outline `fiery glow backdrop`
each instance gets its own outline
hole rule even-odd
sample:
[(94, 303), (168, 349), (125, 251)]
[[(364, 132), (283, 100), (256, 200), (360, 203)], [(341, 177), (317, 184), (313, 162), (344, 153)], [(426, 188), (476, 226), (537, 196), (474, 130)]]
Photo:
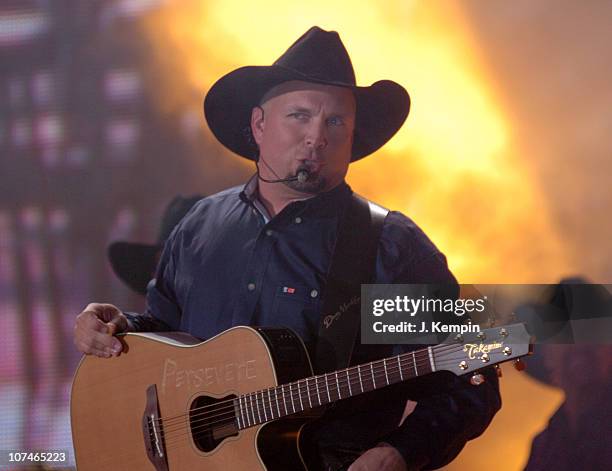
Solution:
[[(104, 300), (135, 310), (142, 304), (111, 275), (104, 254), (106, 243), (119, 237), (153, 241), (160, 211), (173, 194), (210, 193), (244, 180), (252, 170), (250, 164), (224, 150), (212, 137), (202, 119), (202, 96), (217, 78), (238, 66), (269, 64), (312, 24), (339, 31), (352, 57), (359, 85), (389, 77), (405, 86), (412, 96), (412, 110), (402, 130), (379, 153), (351, 166), (348, 181), (355, 190), (388, 207), (403, 211), (417, 222), (447, 256), (452, 269), (462, 283), (552, 283), (567, 275), (581, 274), (596, 282), (611, 283), (612, 136), (612, 31), (608, 26), (612, 6), (609, 2), (533, 1), (318, 1), (311, 2), (214, 0), (139, 0), (66, 2), (9, 2), (0, 9), (0, 134), (2, 198), (0, 205), (0, 314), (2, 358), (0, 436), (4, 448), (70, 446), (67, 405), (70, 377), (78, 359), (70, 340), (73, 318), (88, 301)], [(499, 470), (517, 470), (525, 464), (531, 439), (562, 400), (561, 394), (505, 367), (502, 383), (504, 406), (485, 435), (468, 446), (449, 470), (493, 462)]]

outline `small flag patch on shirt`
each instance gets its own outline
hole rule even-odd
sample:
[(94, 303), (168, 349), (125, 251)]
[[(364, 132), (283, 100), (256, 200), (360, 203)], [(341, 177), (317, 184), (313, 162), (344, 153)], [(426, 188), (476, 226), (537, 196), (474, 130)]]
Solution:
[(295, 288), (284, 286), (283, 289), (283, 293), (295, 294)]

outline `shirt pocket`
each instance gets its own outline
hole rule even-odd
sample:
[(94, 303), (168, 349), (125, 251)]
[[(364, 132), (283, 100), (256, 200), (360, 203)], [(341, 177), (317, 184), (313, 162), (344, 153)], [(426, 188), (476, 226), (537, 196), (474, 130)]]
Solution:
[(301, 284), (289, 283), (281, 283), (276, 288), (272, 308), (272, 318), (275, 325), (283, 325), (296, 331), (306, 343), (312, 340), (317, 334), (320, 314), (319, 311), (319, 303), (320, 293), (318, 288), (310, 287)]

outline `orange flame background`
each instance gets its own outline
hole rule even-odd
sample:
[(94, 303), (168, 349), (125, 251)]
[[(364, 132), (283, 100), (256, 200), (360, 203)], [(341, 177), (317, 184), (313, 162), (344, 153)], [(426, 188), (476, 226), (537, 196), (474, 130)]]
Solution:
[[(300, 34), (314, 24), (340, 32), (353, 61), (359, 84), (365, 85), (386, 77), (404, 85), (412, 96), (412, 108), (407, 123), (387, 145), (375, 155), (351, 166), (348, 181), (357, 192), (413, 218), (448, 257), (449, 265), (462, 283), (553, 283), (566, 274), (581, 273), (598, 282), (611, 282), (612, 271), (608, 262), (612, 227), (609, 217), (599, 219), (599, 213), (609, 214), (612, 202), (608, 179), (610, 144), (599, 127), (594, 127), (604, 108), (595, 97), (572, 101), (572, 120), (559, 111), (567, 90), (576, 90), (557, 75), (541, 78), (552, 70), (571, 76), (561, 60), (553, 39), (538, 35), (538, 21), (528, 22), (505, 7), (496, 11), (484, 3), (447, 1), (429, 2), (403, 0), (354, 2), (349, 0), (297, 2), (270, 0), (246, 2), (235, 0), (183, 1), (163, 6), (145, 17), (142, 26), (154, 53), (155, 94), (160, 111), (182, 119), (200, 115), (203, 94), (220, 76), (239, 66), (271, 64)], [(498, 471), (522, 469), (526, 461), (531, 440), (562, 400), (562, 394), (506, 367), (502, 385), (504, 407), (484, 436), (469, 445), (447, 469), (458, 470), (479, 463), (493, 463)], [(211, 179), (219, 155), (202, 156), (200, 171)], [(529, 19), (542, 14), (523, 1), (512, 5)], [(504, 40), (508, 30), (495, 30), (495, 24), (522, 26), (509, 42)], [(608, 86), (584, 76), (582, 86), (607, 90)], [(539, 47), (546, 62), (531, 63), (521, 57), (537, 53)], [(552, 21), (563, 24), (563, 17), (552, 15)], [(554, 105), (541, 108), (547, 96)], [(251, 164), (229, 155), (243, 167)], [(226, 154), (219, 144), (215, 153)], [(553, 10), (555, 2), (543, 2)], [(586, 157), (575, 152), (586, 149)], [(584, 30), (587, 46), (591, 39)], [(603, 99), (612, 99), (609, 90)], [(596, 62), (584, 62), (594, 68)]]

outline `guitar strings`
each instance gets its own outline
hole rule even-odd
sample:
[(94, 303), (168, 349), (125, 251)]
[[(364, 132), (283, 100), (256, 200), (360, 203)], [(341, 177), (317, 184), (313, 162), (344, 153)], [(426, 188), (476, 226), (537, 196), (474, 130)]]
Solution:
[[(400, 357), (400, 361), (402, 361), (407, 357), (414, 355), (416, 361), (418, 355), (418, 361), (417, 365), (422, 367), (430, 362), (428, 351), (419, 350), (419, 351), (404, 353), (385, 359), (389, 361), (395, 361), (396, 358)], [(305, 382), (306, 378), (283, 385), (275, 386), (268, 389), (245, 394), (239, 397), (246, 397), (248, 396), (258, 394), (269, 389), (274, 389), (291, 384)], [(432, 347), (433, 353), (443, 352), (449, 349), (454, 349), (459, 345), (439, 345)], [(234, 401), (235, 399), (230, 399), (194, 409), (193, 411), (206, 409), (217, 406), (221, 404)], [(173, 419), (178, 419), (182, 420), (185, 416), (184, 414), (178, 416), (170, 417), (163, 419), (155, 419), (160, 421), (163, 420), (166, 424), (170, 423)], [(366, 369), (368, 365), (383, 362), (383, 360), (375, 360), (375, 361), (358, 366)], [(325, 374), (320, 374), (322, 375), (313, 376), (307, 379), (314, 379), (324, 378)], [(344, 371), (358, 368), (354, 366), (337, 371), (339, 374)], [(440, 364), (439, 360), (435, 363)], [(298, 385), (301, 389), (301, 384)], [(378, 369), (379, 365), (376, 366)]]
[[(284, 385), (280, 385), (246, 394), (240, 396), (246, 398), (252, 395), (258, 394), (264, 391), (271, 390), (275, 390), (283, 386), (293, 385), (294, 383), (298, 383), (298, 388), (304, 387), (306, 386), (299, 383), (305, 383), (306, 378), (301, 380), (288, 383)], [(429, 362), (429, 358), (428, 351), (420, 351), (415, 354), (415, 358), (418, 354), (418, 360), (421, 367)], [(223, 401), (193, 409), (193, 411), (203, 410), (209, 408), (216, 408), (214, 407), (226, 403), (233, 402), (238, 398), (234, 398), (224, 401)], [(157, 419), (167, 424), (174, 419), (178, 419), (182, 420), (186, 415), (184, 414), (178, 416), (161, 419)], [(400, 357), (400, 361), (404, 361), (405, 357), (412, 356), (412, 352), (397, 355), (386, 360), (395, 359)], [(312, 378), (318, 386), (318, 380), (322, 379), (326, 381), (325, 374), (318, 375), (308, 378), (309, 380)], [(380, 363), (384, 360), (377, 360), (360, 366), (367, 369), (367, 365)], [(338, 373), (346, 371), (354, 368), (356, 370), (357, 366), (339, 370)], [(275, 391), (274, 394), (277, 395), (281, 393)], [(374, 367), (379, 368), (379, 364)], [(326, 375), (332, 374), (330, 372)]]
[[(190, 435), (196, 438), (209, 431), (211, 425), (219, 425), (223, 424), (228, 425), (235, 426), (236, 417), (233, 411), (220, 415), (225, 415), (229, 416), (223, 419), (210, 422), (194, 427), (187, 426), (182, 428), (182, 430), (176, 430), (173, 432), (183, 432), (180, 436), (176, 433), (172, 434), (172, 437), (169, 437), (167, 441), (167, 445), (173, 445)], [(265, 423), (265, 420), (258, 423), (256, 422), (244, 428), (249, 428), (252, 426), (258, 425), (261, 423)], [(206, 419), (202, 419), (196, 422), (206, 422)], [(287, 410), (287, 415), (292, 415), (293, 413)], [(236, 431), (242, 430), (236, 427)], [(253, 408), (252, 402), (249, 407)], [(226, 435), (224, 438), (231, 435)], [(169, 439), (174, 437), (174, 440)], [(316, 406), (313, 407), (319, 407), (317, 404)], [(262, 403), (262, 408), (264, 407)], [(461, 358), (457, 358), (456, 360)]]
[[(274, 418), (273, 408), (271, 396), (273, 391), (274, 399), (277, 403), (277, 410), (279, 410), (278, 402), (281, 394), (286, 411), (285, 416), (290, 414), (286, 405), (287, 399), (284, 394), (284, 387), (294, 385), (295, 388), (291, 387), (286, 396), (291, 400), (297, 400), (312, 387), (311, 383), (306, 383), (305, 379), (296, 382), (288, 383), (281, 389), (274, 387), (243, 395), (239, 397), (194, 409), (191, 411), (203, 411), (210, 408), (212, 413), (226, 410), (232, 415), (235, 413), (236, 399), (243, 398), (244, 406), (239, 401), (238, 406), (244, 423), (251, 423), (251, 416), (253, 416), (253, 426), (259, 421), (255, 417), (256, 408), (261, 404), (262, 409), (266, 411), (266, 402), (265, 393), (268, 393), (269, 408), (272, 418)], [(345, 369), (338, 372), (337, 384), (342, 383), (342, 386), (352, 385), (358, 385), (354, 381), (359, 375), (359, 371), (356, 371), (356, 367), (352, 367), (354, 370), (347, 374), (350, 369)], [(323, 375), (319, 375), (311, 379), (315, 382), (316, 391), (312, 393), (319, 396), (322, 390), (324, 395), (329, 387), (329, 379)], [(172, 418), (160, 419), (155, 419), (164, 424), (167, 433), (173, 431), (166, 426), (174, 424), (170, 421), (173, 419), (179, 419), (179, 424), (184, 425), (184, 419), (189, 414), (184, 414)], [(385, 367), (382, 359), (371, 363), (373, 369), (377, 370), (375, 375), (381, 375)], [(219, 414), (211, 414), (207, 412), (191, 415), (192, 423), (195, 423), (194, 418), (204, 418), (204, 420), (219, 416)], [(395, 364), (395, 360), (391, 360), (387, 367), (387, 373), (395, 374), (400, 369)], [(419, 366), (423, 367), (430, 363), (421, 357), (428, 352), (423, 352), (417, 364), (417, 371)], [(457, 358), (448, 360), (440, 359), (435, 362), (440, 366), (449, 361), (451, 362), (461, 359)], [(406, 359), (401, 357), (411, 356), (412, 352), (392, 357), (393, 358), (399, 359), (399, 362)], [(457, 345), (440, 348), (438, 350), (447, 350), (452, 349), (457, 350)], [(411, 363), (408, 365), (402, 365), (402, 368), (408, 367), (413, 369), (415, 364)], [(370, 371), (366, 371), (364, 375), (369, 382)], [(324, 385), (319, 384), (319, 379), (323, 379)], [(260, 422), (262, 413), (258, 412)], [(332, 378), (332, 388), (335, 387)], [(243, 420), (246, 414), (247, 421)], [(379, 380), (385, 380), (379, 376)], [(376, 376), (373, 382), (376, 383)], [(312, 407), (318, 407), (318, 405)]]
[[(341, 394), (343, 388), (348, 388), (348, 394), (345, 398), (355, 396), (352, 392), (353, 386), (357, 388), (363, 384), (357, 379), (359, 373), (353, 372), (342, 374), (341, 369), (336, 380), (331, 383), (332, 392), (339, 397), (332, 400), (328, 383), (325, 378), (321, 377), (327, 383), (322, 385), (317, 378), (314, 385), (308, 383), (300, 384), (289, 390), (281, 397), (283, 390), (271, 392), (274, 388), (258, 391), (242, 396), (244, 404), (234, 402), (233, 406), (217, 407), (213, 412), (228, 411), (220, 414), (201, 413), (193, 415), (190, 424), (195, 424), (216, 417), (221, 417), (228, 414), (239, 419), (245, 424), (242, 428), (260, 423), (268, 422), (268, 410), (272, 420), (299, 412), (299, 411), (318, 407), (343, 398)], [(380, 387), (380, 381), (384, 382), (388, 376), (398, 374), (400, 367), (393, 365), (388, 365), (385, 372), (385, 366), (377, 365), (373, 367), (374, 373), (374, 379), (369, 379), (373, 376), (369, 370), (365, 373), (365, 380), (377, 386), (372, 390), (392, 384), (388, 383)], [(308, 399), (309, 390), (318, 395), (319, 403), (312, 404), (312, 399)], [(451, 362), (456, 362), (459, 358), (437, 362), (442, 367), (442, 363)], [(277, 403), (278, 416), (275, 417), (273, 401)], [(329, 397), (321, 402), (320, 398), (321, 392)], [(279, 398), (283, 403), (284, 413), (280, 411)], [(235, 415), (235, 407), (238, 406), (241, 417)], [(299, 401), (299, 406), (297, 412), (295, 405)], [(363, 390), (356, 393), (367, 392), (371, 390)], [(259, 409), (260, 404), (263, 412), (263, 420), (262, 413)], [(291, 400), (291, 412), (288, 404)], [(317, 390), (312, 391), (313, 385)], [(408, 365), (412, 369), (415, 365)], [(402, 369), (405, 369), (406, 365), (402, 365)], [(304, 406), (305, 401), (309, 406)], [(399, 381), (394, 380), (393, 384)], [(199, 420), (192, 420), (198, 417)], [(166, 432), (170, 431), (166, 427)]]
[[(239, 404), (240, 412), (242, 416), (249, 415), (248, 422), (251, 423), (249, 411), (254, 418), (256, 408), (261, 404), (262, 410), (266, 407), (264, 403), (266, 399), (263, 395), (268, 392), (271, 416), (273, 417), (272, 403), (271, 396), (274, 395), (274, 399), (277, 403), (277, 410), (280, 410), (279, 402), (279, 398), (283, 400), (283, 404), (285, 409), (285, 415), (291, 414), (287, 404), (288, 400), (293, 400), (294, 404), (300, 397), (304, 398), (304, 393), (309, 391), (313, 386), (309, 380), (308, 386), (305, 380), (301, 380), (297, 383), (289, 383), (296, 386), (287, 391), (285, 396), (281, 398), (281, 394), (285, 393), (284, 388), (290, 384), (284, 385), (283, 389), (269, 388), (266, 390), (258, 391), (242, 396), (245, 405)], [(199, 422), (208, 420), (208, 419), (225, 415), (235, 417), (235, 399), (224, 401), (205, 407), (212, 409), (212, 415), (208, 412), (192, 415), (192, 419), (198, 417), (200, 418)], [(329, 378), (325, 379), (325, 375), (320, 375), (314, 378), (316, 391), (312, 394), (319, 394), (323, 391), (327, 391), (329, 384), (324, 385), (320, 383), (320, 379), (327, 382)], [(381, 364), (382, 360), (376, 362), (372, 362), (373, 369), (377, 372), (374, 374), (379, 376), (379, 380), (385, 380), (380, 376), (384, 369), (384, 365)], [(355, 370), (348, 374), (352, 385), (357, 383), (358, 372)], [(341, 382), (343, 386), (347, 385), (349, 380), (345, 378), (347, 375), (340, 372), (337, 383)], [(393, 374), (400, 370), (398, 367), (389, 365), (386, 372)], [(172, 431), (166, 427), (168, 419), (164, 419), (165, 433), (167, 434)], [(370, 376), (370, 369), (365, 374), (367, 380)], [(224, 411), (228, 411), (224, 414), (214, 414), (214, 412), (219, 412)], [(421, 368), (425, 363), (419, 358)], [(182, 426), (186, 425), (184, 420), (179, 421)], [(412, 361), (408, 367), (414, 368)], [(231, 402), (231, 405), (225, 406), (223, 405)], [(190, 423), (198, 423), (198, 421), (193, 421)], [(261, 417), (261, 411), (257, 414)], [(340, 376), (342, 376), (342, 380), (340, 382)], [(262, 394), (262, 399), (258, 396)], [(255, 418), (253, 422), (258, 422)], [(246, 412), (243, 407), (247, 408)], [(312, 408), (320, 406), (316, 405)], [(396, 361), (391, 362), (395, 364)], [(347, 371), (347, 369), (340, 371)], [(412, 355), (410, 353), (406, 355)]]
[[(178, 442), (182, 441), (182, 439), (192, 435), (194, 439), (210, 431), (210, 425), (220, 425), (222, 424), (235, 426), (236, 417), (233, 411), (225, 414), (227, 417), (223, 419), (210, 422), (194, 427), (183, 427), (181, 436), (174, 433), (167, 441), (167, 445), (173, 445)], [(254, 423), (245, 428), (249, 428), (252, 426), (258, 425), (261, 423), (265, 423), (265, 421), (258, 423)], [(288, 412), (286, 415), (291, 415), (294, 413)], [(236, 427), (235, 430), (238, 431), (242, 429)], [(198, 422), (206, 421), (206, 419), (203, 419)], [(232, 434), (226, 436), (222, 438), (226, 438)], [(174, 437), (174, 440), (169, 439)], [(319, 407), (317, 404), (316, 406), (313, 407)], [(250, 407), (253, 407), (252, 403)], [(179, 430), (175, 430), (177, 433)]]
[[(430, 363), (429, 354), (428, 350), (422, 350), (418, 351), (403, 353), (387, 359), (394, 362), (399, 356), (400, 362), (403, 361), (408, 357), (414, 356), (417, 366), (422, 366)], [(272, 387), (267, 389), (245, 394), (240, 396), (246, 398), (264, 391), (275, 390), (283, 386), (288, 386), (291, 384), (298, 383), (298, 390), (302, 387), (308, 387), (299, 383), (305, 383), (306, 378), (301, 380), (286, 384)], [(436, 354), (455, 349), (462, 345), (453, 344), (449, 345), (438, 345), (431, 348)], [(215, 408), (220, 405), (226, 403), (233, 403), (237, 398), (227, 400), (194, 409), (191, 412), (211, 408)], [(165, 424), (169, 424), (175, 419), (183, 420), (187, 414), (182, 414), (177, 416), (157, 420), (161, 421), (163, 420)], [(374, 368), (380, 368), (380, 364), (384, 360), (377, 360), (358, 366), (361, 368), (367, 368), (367, 365), (376, 364)], [(314, 380), (317, 385), (320, 378), (326, 381), (325, 374), (322, 374), (308, 378)], [(351, 369), (358, 370), (356, 366), (337, 371), (339, 374)], [(440, 365), (443, 360), (436, 360), (436, 364)], [(279, 393), (275, 391), (274, 393), (277, 397)], [(384, 362), (382, 366), (384, 370)]]
[[(234, 420), (238, 418), (235, 414), (235, 399), (232, 399), (193, 410), (210, 408), (213, 414), (207, 413), (200, 413), (192, 416), (191, 426), (202, 422), (206, 422), (206, 424), (194, 427), (188, 427), (187, 436), (191, 430), (191, 432), (201, 429), (203, 427), (207, 428), (213, 425), (218, 424), (225, 423), (234, 425)], [(264, 412), (264, 416), (267, 417), (266, 410), (266, 403), (265, 392), (270, 393), (271, 389), (275, 389), (274, 394), (277, 404), (277, 410), (281, 410), (278, 404), (279, 392), (276, 387), (274, 388), (270, 388), (245, 395), (242, 396), (245, 400), (246, 411), (244, 411), (243, 406), (239, 405), (243, 423), (247, 424), (244, 419), (245, 413), (248, 417), (249, 426), (254, 426), (265, 422), (262, 418), (259, 406), (261, 403), (261, 407)], [(286, 385), (295, 384), (296, 388), (292, 388), (288, 395), (292, 402), (292, 408), (294, 412), (289, 412), (289, 410), (286, 397), (283, 397), (283, 405), (285, 409), (285, 416), (296, 413), (294, 403), (299, 399), (303, 399), (304, 392), (308, 392), (308, 389), (300, 390), (304, 387), (305, 389), (313, 386), (309, 383), (307, 386), (304, 379), (298, 382), (290, 383)], [(336, 382), (339, 387), (346, 386), (350, 384), (356, 386), (360, 383), (354, 382), (357, 371), (352, 371), (347, 374), (348, 369), (338, 371)], [(378, 360), (378, 361), (370, 363), (372, 369), (376, 370), (374, 380), (371, 381), (376, 385), (376, 375), (379, 375), (378, 379), (384, 381), (385, 379), (382, 375), (385, 366), (383, 360)], [(173, 439), (177, 435), (171, 432), (178, 432), (181, 428), (184, 431), (186, 423), (181, 420), (181, 425), (184, 425), (178, 429), (167, 429), (165, 426), (162, 430), (162, 434), (169, 439), (171, 434)], [(318, 395), (322, 389), (328, 392), (328, 383), (321, 388), (318, 379), (322, 379), (327, 382), (329, 378), (325, 379), (325, 375), (320, 375), (312, 379), (314, 380)], [(399, 367), (395, 365), (395, 361), (391, 360), (392, 365), (387, 365), (385, 377), (390, 373), (395, 374), (399, 371)], [(460, 357), (445, 359), (444, 358), (436, 360), (436, 364), (441, 366), (444, 364), (451, 362), (451, 363), (461, 359), (463, 357), (459, 356)], [(451, 345), (442, 347), (438, 346), (437, 350), (454, 350), (457, 352), (462, 349), (463, 345)], [(268, 394), (268, 410), (270, 411), (272, 419), (274, 419), (273, 407), (271, 400), (271, 394)], [(392, 357), (392, 359), (397, 358), (401, 363), (403, 357), (412, 356), (412, 352)], [(421, 352), (419, 360), (421, 367), (425, 364), (429, 363), (429, 361), (423, 361), (422, 357), (429, 352)], [(208, 420), (212, 418), (225, 416), (226, 414), (228, 417), (223, 419), (210, 422)], [(303, 401), (300, 400), (301, 409), (308, 409), (303, 406)], [(224, 403), (228, 403), (231, 402), (232, 406), (223, 406)], [(410, 368), (414, 368), (414, 366), (411, 362), (408, 366)], [(369, 371), (365, 373), (366, 377), (370, 376)], [(227, 412), (219, 414), (224, 408)], [(251, 425), (250, 416), (254, 417)], [(258, 419), (255, 416), (256, 406)], [(192, 419), (199, 416), (199, 420), (194, 420)], [(337, 392), (340, 399), (341, 397), (340, 392)], [(315, 405), (311, 408), (318, 407), (320, 405)], [(403, 364), (401, 368), (406, 368)], [(167, 425), (166, 420), (163, 425)], [(171, 444), (170, 439), (167, 444)], [(257, 397), (261, 394), (261, 398)], [(333, 402), (334, 401), (329, 401), (326, 403)], [(164, 419), (156, 419), (161, 421)], [(389, 359), (386, 360), (389, 364)], [(345, 380), (344, 376), (348, 377)], [(328, 400), (330, 397), (328, 393)]]

